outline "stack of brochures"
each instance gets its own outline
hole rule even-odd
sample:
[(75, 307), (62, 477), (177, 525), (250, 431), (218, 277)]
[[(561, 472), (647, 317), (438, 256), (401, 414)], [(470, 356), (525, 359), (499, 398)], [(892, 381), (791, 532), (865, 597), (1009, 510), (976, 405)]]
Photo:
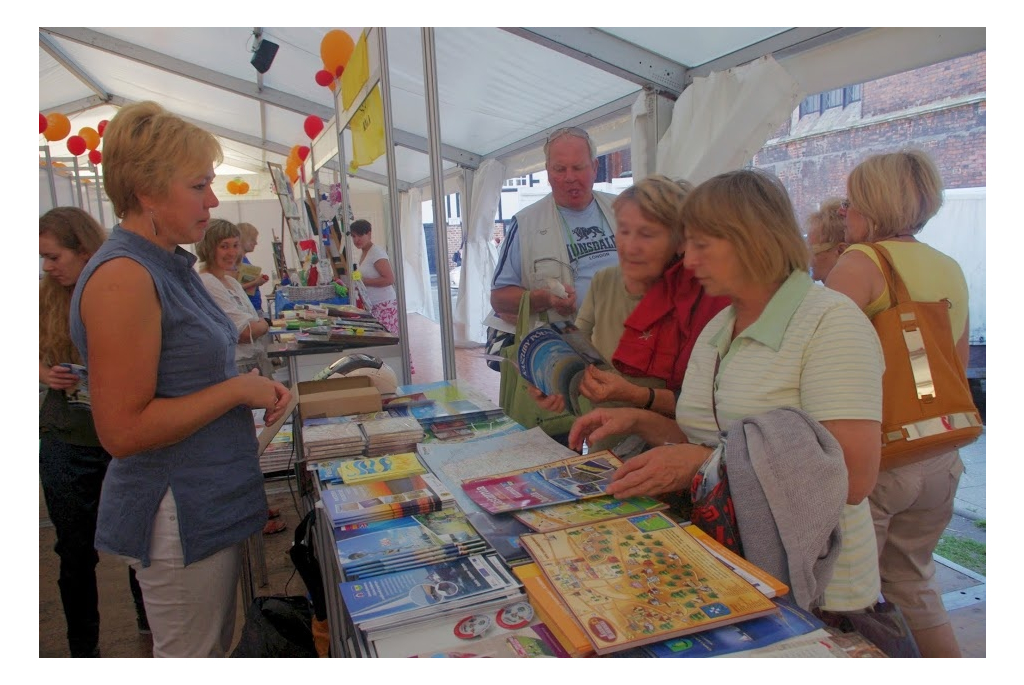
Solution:
[(466, 556), (493, 551), (470, 524), (463, 513), (455, 508), (441, 511), (370, 523), (364, 527), (335, 532), (336, 549), (341, 568), (349, 581), (422, 566)]
[(564, 658), (569, 656), (526, 599), (520, 596), (511, 600), (504, 598), (471, 606), (459, 611), (374, 632), (369, 646), (372, 656), (383, 658), (424, 657), (463, 657), (522, 658), (549, 657)]
[(520, 585), (495, 555), (473, 555), (413, 569), (398, 571), (371, 578), (341, 582), (340, 587), (341, 597), (352, 621), (371, 640), (373, 631), (405, 624), (413, 621), (461, 612), (468, 607), (501, 598), (511, 599), (521, 596)]
[(320, 486), (320, 504), (328, 514), (335, 528), (353, 524), (360, 524), (447, 509), (453, 506), (454, 498), (447, 488), (430, 473), (392, 480), (348, 485), (343, 483), (328, 483)]
[(366, 440), (366, 456), (375, 456), (392, 453), (414, 451), (417, 443), (423, 439), (424, 431), (420, 425), (415, 419), (408, 417), (390, 417), (362, 421), (360, 425)]
[(359, 423), (347, 417), (329, 417), (331, 418), (308, 419), (304, 422), (302, 432), (304, 456), (307, 461), (323, 461), (341, 457), (362, 455), (366, 447), (366, 440)]

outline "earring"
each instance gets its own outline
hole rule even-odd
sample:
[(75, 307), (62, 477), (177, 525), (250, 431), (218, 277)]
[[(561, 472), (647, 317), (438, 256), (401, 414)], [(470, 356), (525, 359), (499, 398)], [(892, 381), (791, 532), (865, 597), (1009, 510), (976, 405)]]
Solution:
[(159, 235), (158, 230), (155, 223), (154, 214), (153, 210), (150, 209), (149, 212), (150, 219), (154, 237), (156, 237)]

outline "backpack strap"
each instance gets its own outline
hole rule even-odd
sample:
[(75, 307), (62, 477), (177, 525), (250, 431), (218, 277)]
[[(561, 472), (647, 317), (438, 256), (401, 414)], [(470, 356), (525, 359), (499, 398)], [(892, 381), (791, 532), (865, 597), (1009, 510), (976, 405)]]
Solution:
[(880, 269), (886, 281), (887, 287), (893, 300), (890, 306), (894, 306), (911, 301), (909, 292), (904, 282), (896, 269), (889, 251), (878, 243), (861, 243), (872, 249), (879, 258), (880, 262), (884, 262), (886, 268), (880, 264)]

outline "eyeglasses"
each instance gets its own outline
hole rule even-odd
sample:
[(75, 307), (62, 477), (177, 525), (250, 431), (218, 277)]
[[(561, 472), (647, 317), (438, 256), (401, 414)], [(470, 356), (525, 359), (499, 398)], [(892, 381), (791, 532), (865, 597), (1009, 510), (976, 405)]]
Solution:
[(826, 242), (809, 246), (812, 254), (813, 255), (817, 255), (828, 251), (834, 249), (838, 244), (834, 242)]
[(588, 132), (582, 128), (576, 127), (564, 127), (556, 130), (549, 134), (546, 140), (548, 143), (557, 138), (566, 135), (582, 138), (589, 141), (590, 139)]

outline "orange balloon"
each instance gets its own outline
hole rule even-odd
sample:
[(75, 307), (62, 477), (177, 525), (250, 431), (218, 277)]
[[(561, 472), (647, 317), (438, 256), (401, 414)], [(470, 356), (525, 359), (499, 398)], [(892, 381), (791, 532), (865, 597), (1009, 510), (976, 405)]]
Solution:
[(230, 194), (237, 194), (238, 179), (234, 179), (227, 182), (226, 184), (226, 188)]
[(53, 142), (62, 140), (70, 134), (71, 126), (69, 118), (59, 112), (55, 112), (47, 115), (47, 127), (43, 134), (47, 141)]
[(250, 189), (249, 183), (242, 181), (237, 185), (238, 194), (243, 195), (248, 193)]
[(287, 169), (286, 173), (289, 179), (294, 185), (298, 180), (298, 173), (297, 169)]
[(344, 67), (348, 62), (354, 49), (354, 41), (346, 32), (339, 29), (333, 29), (327, 33), (321, 41), (320, 52), (325, 69), (333, 74), (337, 72), (338, 67)]
[(86, 148), (91, 151), (96, 149), (100, 142), (100, 135), (96, 130), (90, 127), (82, 127), (79, 132), (78, 135), (84, 139), (86, 143)]

